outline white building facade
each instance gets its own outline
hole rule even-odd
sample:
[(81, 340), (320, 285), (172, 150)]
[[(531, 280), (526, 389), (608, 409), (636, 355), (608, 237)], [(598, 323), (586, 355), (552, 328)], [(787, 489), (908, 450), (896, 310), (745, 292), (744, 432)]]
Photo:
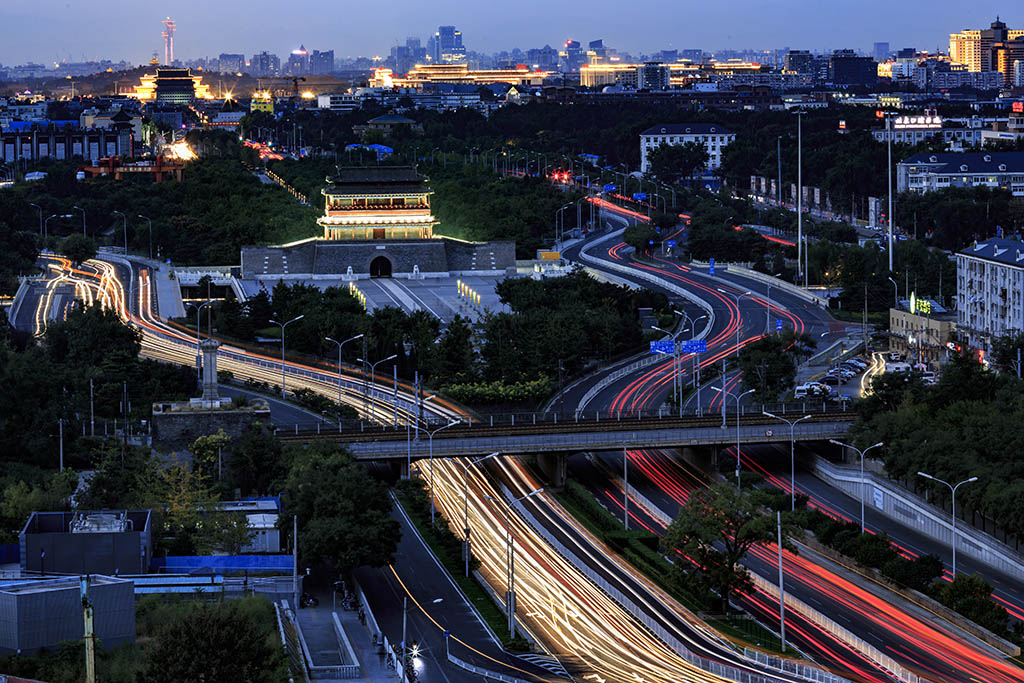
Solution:
[(992, 238), (959, 252), (956, 257), (958, 285), (957, 306), (957, 328), (968, 335), (968, 342), (971, 346), (988, 351), (994, 338), (1009, 332), (1024, 331), (1024, 242), (998, 238)]
[(694, 143), (702, 144), (708, 152), (709, 159), (706, 171), (717, 170), (721, 165), (722, 153), (727, 146), (735, 140), (735, 134), (721, 125), (694, 123), (692, 124), (662, 124), (651, 127), (641, 133), (641, 173), (647, 173), (649, 169), (648, 154), (662, 144), (679, 145)]
[(1008, 190), (1015, 196), (1024, 196), (1024, 152), (992, 152), (988, 153), (923, 153), (904, 159), (897, 164), (897, 187), (899, 192), (908, 191), (922, 193), (954, 187), (979, 187), (1000, 188)]

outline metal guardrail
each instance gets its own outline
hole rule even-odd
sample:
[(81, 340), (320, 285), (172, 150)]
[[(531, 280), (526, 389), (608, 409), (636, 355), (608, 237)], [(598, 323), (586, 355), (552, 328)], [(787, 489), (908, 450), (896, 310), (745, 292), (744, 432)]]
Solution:
[(494, 672), (484, 668), (473, 665), (455, 656), (448, 652), (447, 657), (448, 661), (465, 670), (485, 678), (502, 682), (503, 683), (533, 683), (522, 679)]
[(299, 640), (296, 626), (289, 617), (290, 611), (288, 603), (285, 599), (279, 603), (274, 603), (280, 637), (284, 648), (289, 658), (289, 664), (292, 671), (300, 673), (305, 683), (309, 683), (309, 676), (305, 660)]
[[(738, 667), (709, 659), (693, 652), (663, 626), (651, 618), (627, 596), (583, 563), (563, 544), (537, 522), (520, 501), (511, 503), (519, 513), (546, 542), (650, 632), (678, 655), (692, 665), (705, 671), (737, 683), (790, 683), (791, 679), (753, 671), (746, 671)], [(835, 679), (823, 679), (833, 683), (851, 683), (837, 676)], [(752, 662), (750, 666), (755, 667), (757, 662)], [(504, 494), (508, 500), (507, 489)], [(730, 645), (723, 641), (721, 645)]]
[(772, 288), (782, 291), (824, 308), (828, 306), (827, 300), (796, 285), (760, 272), (735, 264), (727, 264), (726, 270), (739, 276), (766, 284), (770, 284)]
[[(881, 669), (904, 683), (930, 683), (929, 679), (924, 679), (904, 667), (889, 656), (797, 598), (787, 592), (786, 597), (787, 608), (801, 615), (872, 661)], [(771, 595), (778, 601), (779, 595), (778, 586), (755, 574), (750, 574), (754, 584), (759, 589)]]

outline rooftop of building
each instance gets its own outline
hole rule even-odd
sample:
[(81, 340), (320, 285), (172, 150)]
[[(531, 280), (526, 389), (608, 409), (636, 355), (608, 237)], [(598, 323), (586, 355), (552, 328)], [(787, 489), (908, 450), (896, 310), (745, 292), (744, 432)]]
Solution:
[(643, 131), (640, 135), (684, 135), (688, 134), (701, 135), (717, 134), (718, 135), (734, 135), (732, 131), (718, 124), (700, 123), (685, 123), (683, 124), (658, 124)]
[(23, 534), (74, 533), (123, 533), (135, 531), (141, 532), (149, 528), (151, 517), (150, 510), (105, 510), (101, 511), (57, 512), (33, 512), (22, 531)]
[(415, 120), (397, 114), (389, 113), (369, 119), (368, 123), (375, 124), (416, 124)]
[(909, 157), (900, 162), (901, 165), (928, 165), (932, 166), (931, 170), (936, 173), (969, 173), (1024, 172), (1024, 152), (998, 152), (930, 153), (926, 152)]
[[(68, 577), (49, 577), (16, 579), (0, 581), (0, 594), (15, 595), (20, 594), (39, 593), (57, 590), (66, 590), (71, 589), (80, 590), (80, 579), (77, 575)], [(130, 580), (95, 574), (89, 576), (90, 586), (104, 585), (124, 583), (130, 583)]]
[(963, 255), (997, 262), (1017, 267), (1024, 268), (1024, 242), (1003, 238), (990, 238), (984, 241), (980, 241), (958, 253)]
[(353, 195), (396, 194), (422, 194), (430, 192), (426, 177), (421, 175), (411, 166), (369, 166), (365, 167), (340, 167), (334, 176), (327, 178), (328, 184), (324, 194)]

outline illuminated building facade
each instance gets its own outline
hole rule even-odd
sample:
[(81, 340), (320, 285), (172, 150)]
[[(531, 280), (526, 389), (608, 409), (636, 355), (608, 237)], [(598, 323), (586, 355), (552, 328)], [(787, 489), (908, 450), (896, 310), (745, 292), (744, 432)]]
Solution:
[(322, 192), (325, 198), (325, 214), (317, 221), (324, 231), (324, 240), (341, 240), (430, 239), (433, 235), (433, 227), (437, 222), (431, 213), (430, 204), (431, 191), (425, 178), (412, 167), (400, 166), (376, 166), (372, 167), (342, 167)]
[(253, 93), (250, 103), (250, 112), (264, 112), (274, 114), (274, 99), (269, 91), (258, 91)]
[(997, 17), (988, 29), (976, 30), (965, 30), (958, 33), (950, 34), (950, 58), (953, 62), (966, 65), (968, 70), (972, 72), (997, 71), (1003, 74), (1004, 81), (1008, 84), (1012, 83), (1014, 62), (1024, 60), (1024, 29), (1010, 29)]
[(973, 348), (986, 349), (994, 337), (1024, 329), (1024, 243), (1014, 240), (999, 238), (991, 238), (978, 242), (957, 254), (957, 329), (966, 333), (968, 342)]
[(498, 69), (472, 70), (464, 64), (418, 64), (403, 77), (394, 75), (390, 69), (383, 68), (374, 70), (374, 74), (370, 80), (370, 87), (411, 87), (418, 88), (428, 84), (439, 83), (463, 83), (481, 85), (501, 82), (519, 86), (540, 86), (551, 74), (546, 71), (534, 71), (522, 64), (510, 69)]
[(202, 83), (202, 76), (191, 74), (191, 70), (187, 68), (157, 68), (155, 74), (146, 74), (141, 76), (139, 85), (135, 86), (135, 97), (142, 101), (150, 101), (165, 102), (175, 104), (189, 104), (197, 99), (213, 99), (208, 85)]

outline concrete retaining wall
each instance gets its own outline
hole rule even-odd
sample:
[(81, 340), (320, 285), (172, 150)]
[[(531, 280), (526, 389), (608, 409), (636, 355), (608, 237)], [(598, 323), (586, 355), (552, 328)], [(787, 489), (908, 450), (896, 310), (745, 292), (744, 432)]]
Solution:
[[(952, 524), (949, 514), (931, 505), (876, 473), (864, 471), (865, 482), (861, 482), (859, 469), (838, 466), (821, 458), (815, 458), (813, 466), (814, 474), (830, 485), (859, 499), (863, 487), (865, 506), (870, 506), (890, 519), (933, 538), (948, 547), (952, 547)], [(1024, 579), (1024, 558), (994, 538), (963, 524), (957, 524), (957, 551), (1017, 579)]]

